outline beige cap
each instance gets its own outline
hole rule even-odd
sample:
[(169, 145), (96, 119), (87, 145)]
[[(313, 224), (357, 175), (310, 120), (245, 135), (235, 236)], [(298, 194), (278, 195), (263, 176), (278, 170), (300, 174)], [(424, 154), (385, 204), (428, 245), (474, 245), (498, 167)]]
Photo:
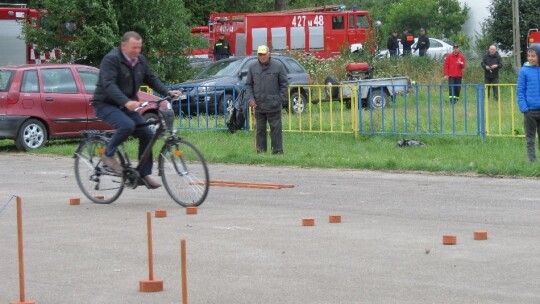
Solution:
[(268, 50), (268, 47), (265, 45), (260, 45), (259, 47), (258, 45), (257, 53), (260, 54), (267, 54)]

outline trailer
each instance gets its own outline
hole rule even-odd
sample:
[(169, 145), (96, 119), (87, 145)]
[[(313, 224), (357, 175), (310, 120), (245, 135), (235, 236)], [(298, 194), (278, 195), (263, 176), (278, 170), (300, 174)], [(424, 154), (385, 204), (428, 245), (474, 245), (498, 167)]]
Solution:
[(404, 95), (411, 87), (411, 81), (409, 77), (405, 76), (397, 76), (382, 78), (373, 78), (373, 68), (367, 63), (351, 63), (346, 66), (347, 74), (347, 79), (339, 82), (336, 76), (330, 75), (325, 79), (326, 93), (327, 97), (330, 101), (334, 101), (343, 99), (346, 103), (347, 107), (351, 108), (351, 97), (357, 96), (363, 108), (382, 108), (387, 106), (389, 101), (394, 100), (397, 95)]

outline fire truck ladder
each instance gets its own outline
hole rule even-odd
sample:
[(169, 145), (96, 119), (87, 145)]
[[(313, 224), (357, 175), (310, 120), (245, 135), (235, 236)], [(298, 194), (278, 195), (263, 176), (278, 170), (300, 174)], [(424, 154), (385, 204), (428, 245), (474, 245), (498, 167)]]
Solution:
[(304, 8), (295, 9), (267, 12), (263, 14), (292, 14), (299, 13), (316, 12), (337, 11), (344, 10), (344, 7), (341, 5), (326, 5), (324, 6), (320, 6)]
[(0, 3), (0, 7), (7, 7), (22, 8), (26, 8), (27, 6), (27, 4), (10, 3)]

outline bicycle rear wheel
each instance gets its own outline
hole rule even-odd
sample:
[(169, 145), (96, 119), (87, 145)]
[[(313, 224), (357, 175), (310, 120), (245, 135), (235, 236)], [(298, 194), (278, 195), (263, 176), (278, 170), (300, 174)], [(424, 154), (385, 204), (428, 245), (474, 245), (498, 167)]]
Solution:
[(162, 181), (167, 191), (173, 200), (184, 207), (195, 206), (201, 205), (204, 201), (208, 193), (209, 185), (209, 175), (207, 166), (203, 156), (194, 145), (182, 139), (178, 139), (173, 142), (166, 143), (162, 149), (159, 156), (159, 174), (161, 175)]
[[(109, 204), (115, 201), (121, 194), (124, 187), (123, 176), (110, 171), (104, 167), (101, 161), (101, 156), (105, 151), (106, 141), (102, 139), (91, 139), (84, 142), (76, 154), (75, 159), (75, 176), (78, 184), (84, 195), (94, 203), (105, 204)], [(120, 164), (124, 163), (119, 152), (115, 156)]]

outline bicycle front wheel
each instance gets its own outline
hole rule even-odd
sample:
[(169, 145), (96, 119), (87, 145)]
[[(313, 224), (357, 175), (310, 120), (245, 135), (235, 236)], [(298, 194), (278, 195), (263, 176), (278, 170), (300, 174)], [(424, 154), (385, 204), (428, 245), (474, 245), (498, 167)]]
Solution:
[[(105, 151), (106, 141), (102, 139), (90, 139), (83, 143), (75, 157), (75, 176), (80, 189), (86, 197), (95, 203), (104, 204), (109, 204), (115, 201), (122, 193), (124, 186), (123, 177), (116, 173), (110, 171), (105, 168), (100, 160)], [(122, 157), (118, 152), (115, 157), (119, 163), (122, 163)]]
[(178, 139), (173, 142), (166, 143), (162, 149), (159, 156), (159, 173), (165, 188), (174, 201), (185, 207), (202, 205), (208, 193), (209, 185), (209, 175), (207, 165), (201, 152), (192, 144), (182, 139)]

